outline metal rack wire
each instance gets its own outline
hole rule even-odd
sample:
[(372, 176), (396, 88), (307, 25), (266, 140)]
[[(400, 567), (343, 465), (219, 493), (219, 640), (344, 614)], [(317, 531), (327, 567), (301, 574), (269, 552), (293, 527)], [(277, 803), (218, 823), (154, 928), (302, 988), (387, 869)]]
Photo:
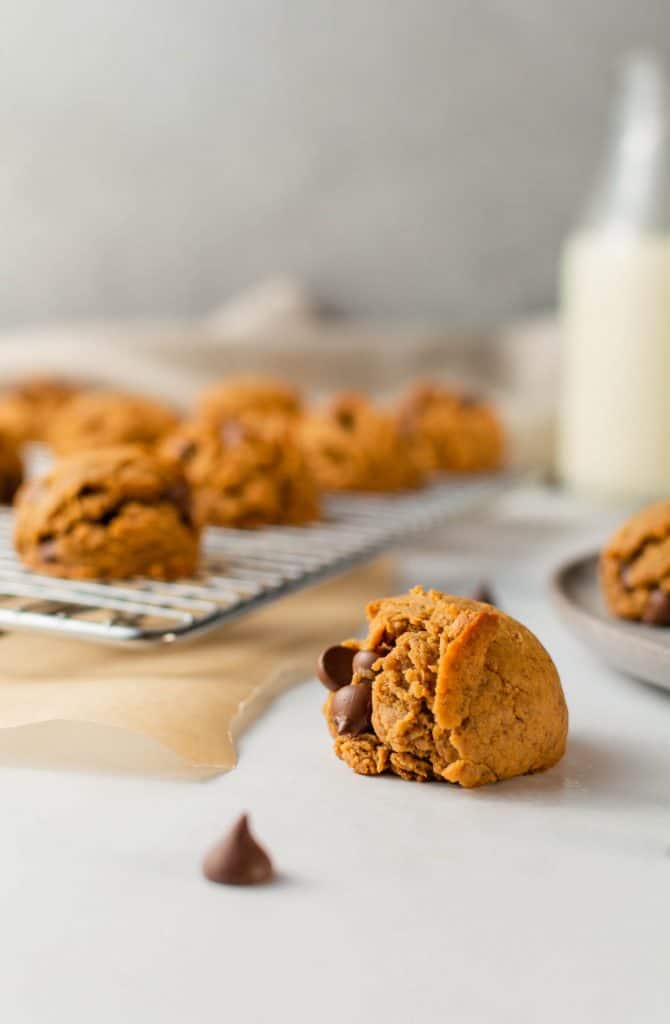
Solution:
[(205, 535), (203, 567), (195, 577), (167, 584), (143, 579), (113, 583), (71, 581), (37, 574), (24, 568), (14, 554), (11, 542), (12, 516), (10, 510), (0, 510), (0, 629), (41, 631), (100, 642), (122, 644), (173, 643), (217, 627), (289, 593), (316, 584), (370, 558), (399, 541), (426, 530), (496, 495), (510, 484), (509, 478), (501, 474), (464, 480), (446, 479), (415, 493), (394, 496), (340, 495), (327, 499), (325, 519), (308, 527), (275, 527), (254, 531), (211, 528)]

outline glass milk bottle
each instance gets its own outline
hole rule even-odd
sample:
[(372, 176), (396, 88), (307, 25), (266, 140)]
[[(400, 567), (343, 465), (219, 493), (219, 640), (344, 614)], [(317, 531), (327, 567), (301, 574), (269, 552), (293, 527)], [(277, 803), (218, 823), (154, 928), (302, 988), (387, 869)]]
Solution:
[(668, 91), (662, 69), (652, 57), (638, 56), (627, 61), (611, 147), (605, 170), (581, 227), (568, 241), (563, 252), (561, 290), (562, 338), (562, 376), (558, 463), (560, 476), (568, 485), (603, 496), (626, 498), (670, 497), (670, 139), (668, 129)]

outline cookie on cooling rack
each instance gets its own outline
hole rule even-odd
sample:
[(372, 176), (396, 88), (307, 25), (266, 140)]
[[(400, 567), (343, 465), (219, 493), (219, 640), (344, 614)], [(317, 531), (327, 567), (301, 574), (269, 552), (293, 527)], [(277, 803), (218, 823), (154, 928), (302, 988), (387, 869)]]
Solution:
[(0, 430), (0, 503), (10, 504), (23, 479), (23, 467), (16, 440), (13, 436), (3, 430)]
[(23, 562), (30, 568), (39, 572), (77, 579), (122, 579), (136, 576), (169, 579), (192, 575), (198, 566), (199, 532), (192, 515), (190, 489), (179, 469), (138, 447), (120, 446), (72, 455), (59, 460), (45, 477), (26, 483), (19, 491), (16, 502), (15, 547)]
[(272, 377), (245, 375), (231, 375), (212, 384), (200, 394), (197, 404), (198, 417), (215, 425), (219, 425), (242, 416), (279, 417), (291, 420), (298, 416), (301, 406), (300, 398), (297, 391), (282, 380)]
[(162, 442), (158, 450), (165, 457), (179, 463), (192, 487), (198, 522), (238, 528), (252, 528), (274, 524), (299, 525), (318, 519), (320, 511), (317, 485), (289, 424), (282, 418), (257, 419), (253, 417), (226, 421), (220, 424), (203, 421), (184, 424)]
[(646, 508), (631, 517), (613, 535), (601, 554), (600, 565), (600, 576), (603, 595), (610, 610), (620, 618), (642, 621), (654, 626), (670, 626), (670, 501), (662, 501)]
[(172, 409), (159, 401), (141, 396), (103, 391), (86, 391), (75, 396), (53, 417), (48, 430), (48, 441), (59, 454), (64, 454), (111, 445), (128, 444), (153, 444), (177, 425), (178, 418)]
[(388, 492), (415, 488), (421, 484), (423, 475), (421, 468), (410, 446), (405, 443), (391, 415), (375, 407), (364, 395), (356, 393), (344, 393), (334, 397), (326, 407), (306, 414), (300, 423), (300, 440), (309, 463), (320, 486), (325, 490), (343, 490), (377, 492)]
[(445, 471), (462, 473), (481, 472), (499, 468), (503, 461), (504, 435), (500, 419), (491, 405), (467, 394), (427, 382), (414, 384), (401, 400), (398, 409), (398, 422), (401, 430), (424, 464), (427, 471)]
[(76, 384), (59, 378), (35, 376), (16, 383), (0, 394), (0, 428), (13, 436), (20, 442), (44, 440), (52, 417), (80, 390)]
[(324, 710), (337, 755), (359, 774), (372, 775), (390, 772), (410, 781), (443, 780), (469, 788), (522, 774), (541, 771), (555, 764), (564, 754), (568, 727), (568, 713), (559, 677), (551, 657), (528, 629), (491, 605), (416, 587), (405, 595), (372, 602), (367, 609), (369, 628), (365, 641), (347, 641), (323, 651), (318, 668), (319, 677), (330, 691)]

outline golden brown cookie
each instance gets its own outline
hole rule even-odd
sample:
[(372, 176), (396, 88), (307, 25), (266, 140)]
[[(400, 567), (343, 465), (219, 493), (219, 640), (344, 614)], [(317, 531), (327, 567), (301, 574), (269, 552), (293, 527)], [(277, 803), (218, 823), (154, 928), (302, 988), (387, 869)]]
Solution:
[(0, 429), (0, 503), (10, 504), (23, 479), (23, 467), (16, 440), (13, 436)]
[(569, 719), (559, 676), (548, 653), (528, 629), (490, 605), (415, 587), (408, 594), (372, 602), (368, 607), (369, 630), (365, 642), (351, 641), (322, 653), (318, 675), (331, 691), (324, 710), (337, 755), (358, 773), (372, 775), (389, 771), (411, 781), (446, 780), (469, 788), (550, 767), (564, 755)]
[(600, 566), (601, 585), (607, 605), (614, 614), (621, 618), (639, 620), (652, 625), (670, 626), (670, 501), (664, 501), (645, 508), (625, 522), (610, 540), (601, 555)]
[(344, 393), (334, 397), (324, 409), (311, 412), (304, 417), (300, 425), (300, 439), (311, 467), (321, 487), (325, 490), (343, 490), (381, 492), (414, 488), (421, 485), (423, 474), (409, 446), (404, 442), (392, 416), (374, 406), (365, 396), (355, 393)]
[(19, 442), (45, 440), (51, 418), (80, 390), (75, 383), (56, 378), (35, 376), (16, 383), (0, 395), (0, 429), (11, 433)]
[(468, 395), (426, 382), (414, 385), (400, 402), (398, 416), (400, 427), (423, 461), (428, 472), (436, 470), (465, 473), (497, 469), (503, 461), (504, 437), (501, 422), (491, 406)]
[(215, 382), (200, 394), (197, 405), (199, 418), (218, 424), (243, 416), (255, 415), (262, 418), (268, 416), (295, 419), (300, 411), (301, 405), (300, 398), (296, 390), (284, 382), (273, 377), (234, 375)]
[(198, 521), (227, 527), (252, 528), (272, 524), (300, 525), (319, 518), (319, 498), (317, 486), (291, 428), (284, 419), (261, 419), (252, 418), (225, 422), (218, 426), (201, 420), (185, 424), (163, 441), (159, 449), (164, 456), (180, 463), (193, 489)]
[(55, 415), (48, 430), (48, 440), (58, 453), (65, 454), (109, 445), (130, 444), (153, 444), (176, 426), (179, 419), (172, 409), (158, 401), (140, 396), (103, 391), (86, 391), (76, 396)]
[(78, 579), (121, 579), (139, 575), (165, 580), (192, 575), (198, 564), (199, 534), (192, 515), (189, 487), (178, 468), (136, 446), (119, 446), (78, 453), (61, 459), (44, 478), (26, 483), (19, 492), (16, 503), (15, 546), (25, 565), (39, 572)]

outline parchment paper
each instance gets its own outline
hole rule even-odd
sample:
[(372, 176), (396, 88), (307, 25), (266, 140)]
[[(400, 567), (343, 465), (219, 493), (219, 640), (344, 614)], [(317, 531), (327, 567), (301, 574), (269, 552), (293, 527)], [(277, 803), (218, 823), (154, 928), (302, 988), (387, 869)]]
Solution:
[(84, 768), (201, 778), (229, 770), (236, 764), (235, 738), (279, 691), (313, 674), (316, 657), (324, 646), (362, 631), (366, 601), (390, 592), (392, 573), (389, 560), (380, 560), (338, 579), (289, 598), (189, 644), (136, 650), (110, 647), (28, 633), (6, 633), (0, 636), (0, 763)]

